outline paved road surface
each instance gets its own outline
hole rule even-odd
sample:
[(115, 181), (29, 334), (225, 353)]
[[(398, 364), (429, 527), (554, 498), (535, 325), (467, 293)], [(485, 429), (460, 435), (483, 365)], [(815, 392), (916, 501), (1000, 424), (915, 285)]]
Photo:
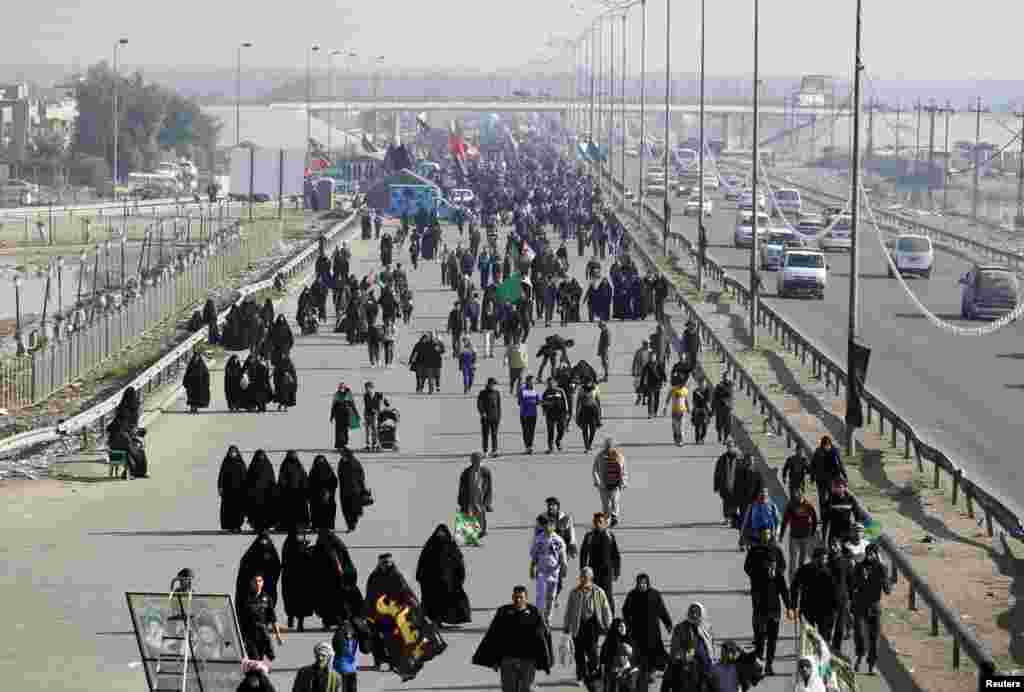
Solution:
[[(162, 591), (179, 568), (192, 566), (202, 592), (232, 592), (238, 560), (253, 537), (220, 534), (215, 484), (220, 461), (229, 443), (239, 444), (248, 460), (255, 448), (266, 448), (276, 466), (290, 447), (298, 450), (307, 469), (315, 453), (324, 452), (335, 462), (327, 410), (338, 382), (346, 381), (358, 392), (369, 378), (402, 410), (401, 452), (361, 456), (378, 501), (353, 535), (344, 535), (364, 582), (379, 552), (390, 551), (411, 580), (420, 548), (438, 522), (452, 521), (459, 474), (479, 442), (475, 401), (461, 394), (461, 381), (450, 361), (445, 364), (442, 393), (416, 396), (408, 369), (368, 370), (363, 348), (346, 346), (342, 337), (328, 332), (297, 339), (294, 355), (299, 374), (298, 407), (287, 413), (229, 414), (224, 410), (220, 373), (214, 373), (214, 408), (194, 417), (183, 412), (181, 400), (152, 426), (147, 441), (154, 470), (151, 480), (72, 487), (33, 485), (5, 502), (0, 538), (8, 568), (0, 578), (8, 636), (0, 660), (0, 679), (26, 681), (19, 689), (118, 690), (137, 692), (145, 683), (123, 595), (128, 590)], [(623, 522), (616, 531), (624, 560), (623, 578), (615, 587), (619, 605), (639, 572), (649, 572), (677, 621), (692, 600), (705, 604), (718, 638), (750, 643), (750, 606), (735, 533), (719, 524), (719, 500), (710, 493), (713, 459), (721, 452), (717, 445), (673, 447), (667, 419), (647, 420), (634, 405), (628, 368), (636, 343), (653, 329), (650, 322), (613, 325), (613, 373), (604, 398), (608, 420), (603, 432), (621, 440), (631, 464), (631, 487), (625, 493)], [(496, 489), (490, 537), (485, 547), (465, 549), (474, 624), (446, 635), (451, 648), (406, 686), (392, 674), (360, 673), (361, 690), (496, 690), (497, 675), (468, 663), (496, 607), (508, 601), (513, 584), (527, 582), (527, 549), (534, 519), (547, 495), (556, 494), (577, 520), (579, 532), (599, 503), (589, 477), (592, 459), (573, 428), (563, 454), (524, 456), (513, 402), (505, 395), (500, 441), (504, 455), (491, 463)], [(425, 329), (441, 327), (454, 295), (439, 287), (439, 265), (429, 262), (410, 274), (416, 298), (414, 331), (401, 333), (400, 356), (404, 361), (415, 337)], [(280, 691), (290, 689), (295, 669), (310, 662), (313, 645), (328, 635), (311, 632), (287, 634), (272, 678)], [(792, 689), (793, 641), (781, 642), (777, 670), (786, 675), (768, 680), (758, 689), (773, 692)], [(567, 330), (576, 341), (573, 357), (593, 357), (598, 329), (584, 323)], [(550, 677), (539, 677), (542, 687), (572, 689), (573, 670), (559, 666)], [(482, 361), (479, 380), (492, 375), (508, 386), (499, 359)], [(364, 242), (353, 243), (360, 273), (372, 269)], [(549, 329), (537, 329), (530, 339), (533, 353)], [(866, 689), (873, 690), (883, 682), (876, 678)]]
[[(872, 229), (864, 235), (861, 258), (862, 337), (873, 350), (868, 385), (967, 466), (989, 481), (989, 488), (1013, 506), (1024, 507), (1024, 479), (1016, 472), (1019, 412), (1024, 400), (1024, 374), (1018, 365), (1024, 357), (1021, 341), (1024, 325), (1017, 323), (987, 337), (955, 336), (939, 329), (922, 316), (895, 279), (887, 278), (885, 258)], [(831, 270), (825, 300), (779, 299), (775, 296), (775, 272), (764, 272), (765, 301), (837, 358), (845, 359), (849, 285), (849, 254), (830, 253)], [(960, 321), (960, 276), (970, 268), (970, 263), (946, 252), (937, 252), (931, 280), (907, 279), (922, 302), (941, 318), (970, 327), (973, 323)], [(737, 207), (716, 194), (713, 218), (705, 222), (709, 233), (709, 252), (736, 278), (749, 287), (749, 250), (732, 247)], [(681, 217), (682, 201), (672, 197), (674, 210), (673, 227), (695, 240), (697, 219)]]

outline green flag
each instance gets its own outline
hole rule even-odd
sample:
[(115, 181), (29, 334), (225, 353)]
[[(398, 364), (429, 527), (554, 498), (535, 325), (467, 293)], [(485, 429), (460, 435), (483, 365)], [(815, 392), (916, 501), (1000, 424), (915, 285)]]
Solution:
[(882, 526), (878, 521), (870, 517), (864, 524), (864, 535), (866, 540), (872, 543), (876, 542), (882, 533)]
[(515, 304), (521, 300), (522, 294), (521, 279), (519, 273), (512, 273), (509, 277), (496, 287), (495, 297), (498, 302), (503, 302)]

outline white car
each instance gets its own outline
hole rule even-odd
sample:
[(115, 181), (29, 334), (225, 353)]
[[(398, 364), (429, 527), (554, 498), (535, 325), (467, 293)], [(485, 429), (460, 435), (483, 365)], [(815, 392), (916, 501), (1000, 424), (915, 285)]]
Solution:
[[(931, 275), (934, 258), (934, 251), (930, 237), (921, 235), (901, 234), (895, 240), (888, 243), (889, 253), (897, 269), (901, 275), (916, 274), (928, 279)], [(895, 277), (891, 267), (886, 270), (890, 278)]]
[[(700, 199), (695, 195), (691, 195), (686, 203), (684, 210), (684, 216), (696, 216), (700, 208)], [(710, 217), (713, 212), (713, 201), (709, 198), (706, 195), (703, 200), (703, 215), (706, 217)]]
[[(734, 247), (738, 248), (751, 246), (753, 242), (753, 214), (749, 211), (739, 213), (737, 218), (737, 222), (734, 234)], [(770, 220), (769, 216), (765, 213), (759, 212), (757, 216), (758, 227), (757, 231), (759, 239), (763, 237), (769, 232)]]
[(781, 267), (777, 276), (776, 289), (778, 297), (786, 298), (792, 295), (806, 294), (816, 297), (820, 300), (824, 300), (824, 293), (827, 286), (827, 277), (828, 265), (824, 254), (818, 251), (799, 249), (787, 249), (784, 253)]
[(826, 252), (835, 251), (849, 251), (852, 247), (852, 218), (848, 215), (842, 215), (831, 223), (831, 229), (824, 233), (819, 239), (819, 245), (822, 250)]
[[(753, 191), (750, 189), (745, 189), (740, 194), (737, 205), (739, 209), (748, 211), (753, 209)], [(766, 199), (764, 193), (759, 190), (758, 192), (757, 205), (759, 210), (764, 210), (766, 206)]]

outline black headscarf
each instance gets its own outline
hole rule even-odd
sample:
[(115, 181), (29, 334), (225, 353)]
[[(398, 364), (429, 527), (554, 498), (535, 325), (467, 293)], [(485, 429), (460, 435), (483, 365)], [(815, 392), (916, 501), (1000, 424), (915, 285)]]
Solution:
[(273, 467), (266, 453), (263, 449), (259, 449), (254, 453), (248, 469), (246, 480), (247, 486), (251, 489), (267, 489), (275, 486), (275, 477)]
[(218, 487), (223, 494), (236, 493), (244, 490), (246, 486), (247, 470), (244, 460), (241, 456), (238, 447), (231, 444), (222, 462), (218, 479)]
[(280, 467), (278, 480), (279, 486), (282, 490), (306, 490), (308, 483), (308, 476), (295, 450), (289, 450), (286, 455)]

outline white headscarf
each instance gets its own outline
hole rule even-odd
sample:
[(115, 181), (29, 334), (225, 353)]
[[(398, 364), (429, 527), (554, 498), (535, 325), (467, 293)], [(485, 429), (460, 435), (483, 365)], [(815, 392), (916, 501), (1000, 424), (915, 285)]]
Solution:
[(826, 686), (818, 673), (817, 668), (814, 664), (813, 660), (807, 657), (801, 657), (800, 662), (806, 661), (811, 663), (811, 676), (805, 684), (799, 672), (799, 661), (798, 664), (798, 670), (796, 676), (796, 681), (795, 692), (827, 692)]

